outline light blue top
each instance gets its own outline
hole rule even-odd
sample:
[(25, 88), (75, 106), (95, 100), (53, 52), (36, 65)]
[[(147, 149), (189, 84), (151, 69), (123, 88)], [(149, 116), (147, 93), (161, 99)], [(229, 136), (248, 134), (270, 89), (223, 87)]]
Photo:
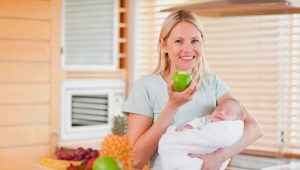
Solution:
[[(122, 109), (123, 113), (134, 113), (143, 115), (148, 116), (152, 118), (156, 121), (163, 109), (168, 99), (167, 85), (163, 78), (159, 75), (147, 75), (136, 81)], [(194, 95), (192, 100), (185, 104), (181, 106), (174, 116), (172, 124), (178, 126), (190, 121), (194, 118), (201, 117), (205, 116), (211, 113), (216, 106), (216, 103), (218, 99), (229, 91), (229, 89), (217, 75), (212, 72), (201, 84), (199, 89)], [(152, 164), (151, 170), (161, 170), (160, 161), (157, 153), (151, 158)]]

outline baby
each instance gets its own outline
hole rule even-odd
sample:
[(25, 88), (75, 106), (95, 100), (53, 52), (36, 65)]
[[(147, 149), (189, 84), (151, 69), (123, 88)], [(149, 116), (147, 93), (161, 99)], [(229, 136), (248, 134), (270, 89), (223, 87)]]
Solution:
[(200, 131), (201, 128), (209, 123), (228, 120), (244, 120), (245, 116), (240, 105), (237, 100), (232, 99), (228, 99), (218, 105), (212, 113), (206, 117), (196, 118), (188, 123), (182, 126), (183, 127), (176, 128), (176, 131), (183, 131), (187, 129), (193, 129), (191, 128), (199, 129)]
[[(202, 166), (202, 160), (198, 158), (193, 158), (188, 156), (189, 153), (206, 154), (213, 152), (220, 148), (225, 148), (235, 143), (242, 135), (244, 126), (243, 121), (245, 117), (239, 102), (233, 99), (227, 99), (218, 105), (212, 113), (208, 116), (194, 119), (180, 127), (170, 126), (160, 140), (158, 151), (161, 159), (163, 170), (199, 170)], [(223, 163), (222, 169), (225, 169), (229, 161), (229, 159)]]

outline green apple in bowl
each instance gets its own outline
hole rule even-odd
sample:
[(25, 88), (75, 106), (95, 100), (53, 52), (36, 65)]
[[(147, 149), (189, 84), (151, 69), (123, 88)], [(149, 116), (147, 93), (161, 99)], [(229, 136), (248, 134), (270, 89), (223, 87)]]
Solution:
[(184, 91), (190, 84), (192, 80), (192, 76), (191, 73), (182, 71), (178, 71), (173, 74), (173, 83), (172, 87), (174, 91), (179, 92)]
[(94, 162), (92, 168), (92, 170), (122, 170), (122, 166), (118, 161), (113, 158), (109, 156), (100, 156), (102, 157), (98, 157)]

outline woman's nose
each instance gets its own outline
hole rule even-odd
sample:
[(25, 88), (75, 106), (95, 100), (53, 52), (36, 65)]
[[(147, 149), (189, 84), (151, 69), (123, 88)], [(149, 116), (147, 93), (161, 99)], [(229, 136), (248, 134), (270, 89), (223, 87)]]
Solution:
[(186, 42), (186, 43), (183, 44), (183, 50), (184, 52), (188, 52), (192, 51), (192, 45), (191, 44)]

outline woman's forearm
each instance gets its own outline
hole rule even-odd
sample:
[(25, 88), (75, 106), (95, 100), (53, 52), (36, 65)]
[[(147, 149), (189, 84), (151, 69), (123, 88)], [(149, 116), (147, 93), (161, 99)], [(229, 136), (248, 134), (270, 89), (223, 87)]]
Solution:
[(145, 165), (152, 155), (156, 152), (158, 145), (159, 140), (161, 137), (165, 132), (167, 128), (171, 123), (173, 116), (177, 110), (177, 108), (169, 105), (167, 104), (165, 108), (161, 113), (159, 117), (148, 130), (133, 143), (134, 163), (134, 168), (139, 169), (140, 169)]
[(244, 132), (241, 138), (238, 142), (231, 146), (227, 148), (222, 149), (224, 160), (230, 159), (232, 156), (238, 153), (239, 153), (249, 145), (262, 136), (262, 132), (258, 123), (251, 115), (247, 115), (250, 116), (248, 120), (245, 120)]

